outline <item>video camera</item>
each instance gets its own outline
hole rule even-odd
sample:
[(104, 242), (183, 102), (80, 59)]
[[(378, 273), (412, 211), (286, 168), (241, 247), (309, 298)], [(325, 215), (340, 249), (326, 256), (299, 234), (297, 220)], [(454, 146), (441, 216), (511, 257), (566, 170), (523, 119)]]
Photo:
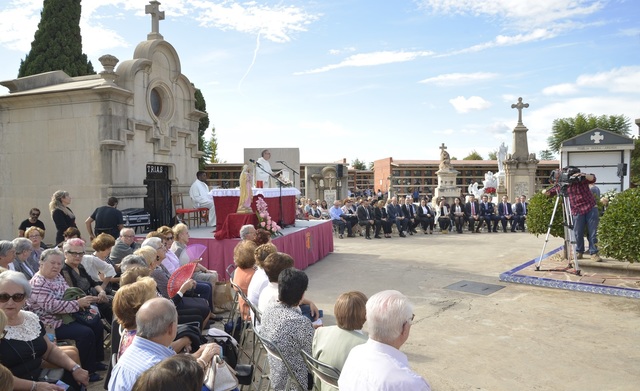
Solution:
[(581, 175), (575, 176), (573, 175), (581, 173), (580, 168), (573, 166), (567, 166), (561, 170), (553, 170), (551, 174), (549, 179), (550, 183), (555, 184), (557, 183), (560, 186), (568, 186), (582, 181), (586, 178)]

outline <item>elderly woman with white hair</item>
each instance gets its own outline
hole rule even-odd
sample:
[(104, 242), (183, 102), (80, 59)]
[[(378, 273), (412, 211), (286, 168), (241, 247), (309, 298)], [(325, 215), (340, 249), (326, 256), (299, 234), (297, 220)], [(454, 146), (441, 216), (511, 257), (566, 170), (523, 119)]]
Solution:
[(44, 361), (59, 367), (65, 370), (62, 381), (69, 385), (71, 390), (79, 390), (81, 384), (86, 386), (89, 382), (89, 373), (68, 356), (48, 338), (44, 325), (35, 313), (23, 310), (25, 303), (32, 291), (31, 286), (22, 273), (11, 271), (7, 271), (0, 274), (0, 309), (7, 315), (7, 324), (0, 345), (0, 363), (8, 368), (13, 373), (14, 390), (50, 390), (53, 385), (39, 381), (42, 365)]
[(0, 267), (7, 269), (11, 269), (10, 264), (14, 261), (15, 255), (15, 248), (14, 244), (10, 241), (4, 240), (0, 240)]
[(32, 243), (29, 239), (21, 237), (22, 238), (17, 238), (12, 241), (15, 251), (15, 259), (10, 267), (11, 269), (22, 273), (29, 281), (39, 269), (39, 264), (34, 264), (29, 261), (33, 250)]
[(85, 296), (76, 300), (65, 300), (64, 293), (69, 287), (65, 280), (60, 273), (64, 262), (64, 254), (57, 247), (43, 251), (40, 262), (40, 269), (29, 282), (33, 291), (27, 301), (29, 307), (40, 319), (44, 324), (53, 328), (57, 339), (73, 339), (79, 352), (82, 366), (89, 372), (90, 381), (97, 381), (101, 379), (95, 371), (108, 369), (106, 365), (100, 362), (104, 359), (104, 351), (102, 346), (103, 336), (103, 329), (101, 321), (90, 327), (74, 321), (64, 323), (62, 315), (69, 315), (88, 308), (99, 300), (96, 296)]

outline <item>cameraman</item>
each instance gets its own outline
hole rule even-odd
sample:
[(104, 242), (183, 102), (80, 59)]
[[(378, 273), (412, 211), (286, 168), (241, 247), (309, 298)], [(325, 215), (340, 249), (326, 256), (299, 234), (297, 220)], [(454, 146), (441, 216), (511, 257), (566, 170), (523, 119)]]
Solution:
[(576, 255), (577, 259), (582, 259), (584, 251), (584, 232), (586, 224), (588, 233), (589, 251), (592, 260), (598, 262), (602, 261), (596, 246), (597, 240), (597, 229), (599, 222), (599, 214), (594, 196), (591, 192), (589, 185), (595, 183), (596, 179), (595, 174), (589, 174), (581, 173), (579, 168), (572, 166), (568, 166), (562, 169), (562, 174), (556, 177), (556, 184), (551, 188), (543, 191), (543, 195), (554, 196), (564, 188), (568, 197), (573, 218), (574, 230), (576, 241)]

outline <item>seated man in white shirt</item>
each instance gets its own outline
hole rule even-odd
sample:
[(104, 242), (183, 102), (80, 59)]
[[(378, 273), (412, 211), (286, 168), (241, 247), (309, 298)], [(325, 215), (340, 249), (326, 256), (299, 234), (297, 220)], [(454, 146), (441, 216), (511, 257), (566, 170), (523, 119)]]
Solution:
[(206, 173), (203, 171), (198, 171), (196, 174), (197, 179), (193, 183), (190, 188), (189, 195), (192, 201), (194, 208), (209, 208), (209, 218), (207, 226), (214, 227), (216, 226), (216, 219), (215, 208), (213, 198), (209, 193), (209, 188), (205, 181), (206, 179)]
[(408, 339), (413, 319), (413, 306), (403, 294), (394, 290), (388, 290), (377, 293), (368, 299), (366, 306), (366, 316), (369, 333), (369, 340), (365, 343), (355, 347), (351, 350), (342, 370), (338, 383), (340, 391), (359, 391), (392, 389), (397, 390), (430, 391), (430, 387), (426, 380), (409, 368), (407, 357), (399, 349)]

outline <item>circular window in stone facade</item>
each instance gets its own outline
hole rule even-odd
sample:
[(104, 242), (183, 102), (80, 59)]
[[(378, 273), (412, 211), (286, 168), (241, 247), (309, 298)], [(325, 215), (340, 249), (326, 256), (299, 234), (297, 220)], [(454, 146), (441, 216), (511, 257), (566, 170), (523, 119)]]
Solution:
[(173, 108), (173, 98), (167, 87), (161, 83), (153, 83), (150, 87), (147, 101), (148, 109), (153, 116), (159, 119), (168, 120), (172, 117), (174, 109)]

